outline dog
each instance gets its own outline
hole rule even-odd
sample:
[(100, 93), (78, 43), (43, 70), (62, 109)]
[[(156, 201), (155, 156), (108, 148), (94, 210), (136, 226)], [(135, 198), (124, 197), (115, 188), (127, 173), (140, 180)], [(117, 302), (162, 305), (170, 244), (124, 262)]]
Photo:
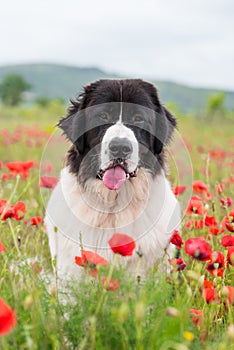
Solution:
[(58, 278), (79, 278), (83, 269), (75, 264), (75, 256), (81, 256), (81, 250), (90, 250), (99, 254), (109, 261), (113, 259), (113, 253), (108, 245), (108, 241), (114, 232), (126, 233), (135, 240), (138, 254), (122, 259), (131, 271), (135, 269), (140, 255), (143, 257), (139, 273), (143, 274), (150, 268), (154, 268), (158, 263), (161, 270), (172, 253), (170, 238), (173, 232), (180, 224), (180, 208), (165, 174), (167, 174), (166, 147), (171, 141), (173, 132), (177, 125), (175, 117), (161, 104), (156, 87), (151, 83), (138, 79), (124, 79), (116, 80), (102, 79), (85, 86), (83, 91), (76, 100), (72, 101), (66, 116), (59, 121), (58, 125), (71, 143), (66, 159), (66, 166), (62, 169), (59, 181), (52, 193), (47, 206), (45, 220), (52, 259), (56, 259)]

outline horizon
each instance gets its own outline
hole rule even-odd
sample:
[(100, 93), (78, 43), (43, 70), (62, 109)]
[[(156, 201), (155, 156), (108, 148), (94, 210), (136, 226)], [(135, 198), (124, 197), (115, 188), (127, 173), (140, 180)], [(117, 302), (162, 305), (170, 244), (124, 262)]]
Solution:
[[(203, 90), (214, 90), (222, 92), (234, 92), (234, 87), (233, 89), (229, 88), (223, 88), (215, 86), (203, 86), (185, 82), (181, 81), (172, 80), (153, 77), (142, 75), (129, 74), (127, 75), (121, 72), (117, 71), (110, 71), (106, 69), (99, 66), (85, 66), (66, 63), (59, 62), (39, 61), (33, 62), (26, 62), (12, 63), (8, 64), (0, 63), (0, 69), (3, 68), (22, 66), (34, 66), (38, 65), (53, 66), (57, 66), (69, 68), (85, 69), (90, 70), (92, 69), (112, 75), (117, 75), (116, 79), (132, 79), (138, 78), (151, 81), (153, 82), (168, 83), (183, 86), (189, 88)], [(116, 78), (104, 78), (107, 79), (114, 79)]]

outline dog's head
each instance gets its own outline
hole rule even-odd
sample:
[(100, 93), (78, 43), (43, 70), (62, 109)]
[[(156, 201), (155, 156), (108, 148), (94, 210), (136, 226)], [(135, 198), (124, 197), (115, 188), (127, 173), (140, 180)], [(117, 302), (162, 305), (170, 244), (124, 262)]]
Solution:
[(120, 189), (127, 178), (137, 177), (137, 169), (141, 167), (146, 168), (154, 177), (164, 165), (164, 146), (168, 144), (171, 138), (173, 130), (176, 126), (176, 120), (172, 115), (160, 102), (155, 85), (139, 79), (127, 79), (125, 80), (99, 80), (85, 87), (83, 93), (79, 95), (78, 99), (69, 107), (67, 116), (60, 121), (59, 125), (64, 133), (73, 144), (68, 154), (67, 163), (71, 172), (77, 174), (79, 182), (83, 185), (90, 178), (101, 179), (106, 187), (110, 189)]

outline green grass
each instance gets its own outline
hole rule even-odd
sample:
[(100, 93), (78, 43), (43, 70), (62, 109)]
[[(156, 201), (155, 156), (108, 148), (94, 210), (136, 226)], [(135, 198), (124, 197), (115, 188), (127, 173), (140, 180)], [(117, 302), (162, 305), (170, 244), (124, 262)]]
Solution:
[[(38, 186), (39, 178), (39, 168), (35, 165), (29, 172), (29, 178), (25, 180), (16, 178), (0, 181), (0, 198), (10, 199), (12, 205), (20, 200), (25, 202), (27, 209), (24, 219), (18, 222), (13, 219), (0, 222), (0, 240), (8, 250), (0, 255), (0, 296), (15, 310), (17, 317), (17, 325), (9, 335), (0, 338), (0, 349), (43, 349), (145, 349), (168, 350), (204, 349), (231, 350), (233, 346), (233, 335), (230, 330), (230, 325), (234, 324), (233, 306), (222, 302), (226, 298), (222, 294), (222, 288), (226, 285), (234, 286), (233, 267), (229, 266), (223, 278), (210, 276), (205, 270), (205, 263), (193, 260), (182, 248), (181, 253), (188, 266), (180, 275), (176, 272), (168, 276), (157, 273), (157, 268), (149, 273), (145, 280), (139, 281), (122, 267), (115, 268), (113, 274), (120, 284), (116, 291), (106, 291), (99, 280), (86, 275), (79, 281), (72, 281), (69, 287), (58, 297), (48, 246), (47, 236), (43, 225), (35, 226), (25, 225), (25, 221), (36, 215), (44, 216), (45, 208)], [(180, 117), (179, 130), (191, 147), (191, 156), (194, 172), (194, 179), (200, 179), (206, 182), (214, 198), (208, 204), (208, 213), (216, 216), (219, 223), (228, 211), (221, 208), (218, 200), (219, 196), (215, 189), (217, 183), (222, 182), (226, 185), (222, 197), (233, 197), (233, 185), (226, 180), (232, 175), (233, 167), (231, 153), (233, 146), (233, 138), (232, 125), (228, 121), (208, 123), (191, 117), (184, 119)], [(24, 113), (19, 109), (1, 111), (0, 129), (7, 128), (13, 132), (19, 123), (28, 126), (38, 124), (46, 132), (50, 132), (57, 119), (57, 115), (34, 106)], [(28, 147), (23, 138), (17, 142), (7, 145), (1, 144), (0, 159), (3, 163), (16, 160), (41, 160), (44, 145)], [(203, 236), (207, 239), (214, 250), (224, 250), (220, 243), (222, 237), (226, 232), (218, 236), (209, 236), (207, 227), (199, 230), (185, 228), (186, 217), (182, 224), (181, 233), (184, 241), (190, 237)], [(208, 304), (202, 297), (202, 275), (213, 281), (221, 297), (221, 301)], [(191, 315), (188, 311), (191, 307), (204, 311), (204, 323), (200, 328), (193, 324)], [(208, 157), (209, 151), (220, 149), (227, 151), (226, 157), (219, 162)], [(37, 260), (42, 267), (42, 272), (38, 273), (31, 266)], [(170, 177), (176, 186), (176, 173), (173, 169)], [(47, 198), (51, 190), (43, 188), (43, 197)], [(0, 176), (7, 171), (4, 167), (0, 171)], [(202, 146), (204, 151), (198, 151), (198, 146)], [(210, 170), (209, 177), (203, 170)]]

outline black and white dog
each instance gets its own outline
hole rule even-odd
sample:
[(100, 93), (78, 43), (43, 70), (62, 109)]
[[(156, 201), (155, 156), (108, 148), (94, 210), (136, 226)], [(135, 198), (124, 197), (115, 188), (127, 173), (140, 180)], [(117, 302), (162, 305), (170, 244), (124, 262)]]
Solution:
[[(82, 269), (75, 264), (74, 257), (81, 254), (80, 236), (83, 249), (95, 251), (110, 261), (113, 255), (107, 243), (112, 234), (116, 232), (126, 233), (135, 239), (138, 251), (143, 255), (141, 267), (143, 274), (148, 267), (154, 267), (159, 261), (168, 259), (171, 254), (170, 237), (173, 231), (180, 224), (180, 207), (165, 176), (166, 165), (165, 152), (165, 147), (170, 141), (177, 122), (172, 115), (160, 102), (155, 86), (140, 79), (127, 79), (125, 80), (99, 80), (85, 87), (83, 92), (69, 108), (67, 116), (59, 122), (59, 126), (67, 137), (72, 143), (67, 155), (66, 167), (61, 171), (60, 181), (52, 193), (47, 209), (45, 221), (49, 238), (49, 242), (52, 258), (56, 257), (58, 272), (61, 277), (78, 277)], [(133, 270), (136, 265), (137, 254), (123, 259)]]

